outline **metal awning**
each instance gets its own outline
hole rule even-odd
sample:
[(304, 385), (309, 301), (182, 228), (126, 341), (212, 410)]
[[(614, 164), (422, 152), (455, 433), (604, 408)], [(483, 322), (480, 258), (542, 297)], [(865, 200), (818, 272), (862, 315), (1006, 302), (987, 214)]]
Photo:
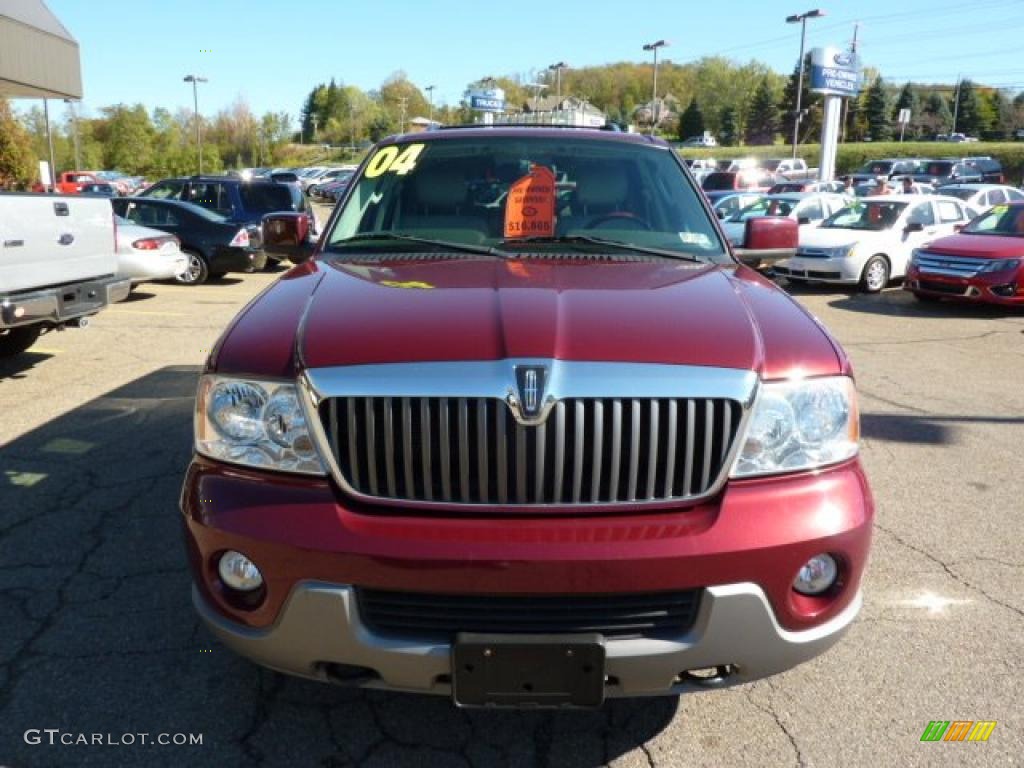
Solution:
[(42, 0), (0, 0), (0, 97), (81, 99), (82, 89), (79, 49), (78, 43), (52, 13)]

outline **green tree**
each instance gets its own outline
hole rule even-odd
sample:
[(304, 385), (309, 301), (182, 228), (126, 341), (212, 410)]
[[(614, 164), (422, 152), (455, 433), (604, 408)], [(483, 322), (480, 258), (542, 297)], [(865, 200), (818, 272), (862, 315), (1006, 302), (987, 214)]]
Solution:
[(702, 135), (705, 129), (705, 123), (703, 114), (696, 98), (690, 101), (688, 106), (681, 116), (679, 122), (679, 137), (682, 141), (688, 138)]
[(751, 145), (769, 145), (773, 144), (779, 129), (779, 111), (777, 105), (777, 97), (767, 77), (761, 80), (746, 112), (744, 141)]
[(155, 130), (145, 107), (140, 104), (130, 107), (119, 104), (102, 108), (103, 119), (95, 123), (95, 135), (104, 147), (103, 164), (105, 168), (115, 169), (131, 174), (139, 174), (147, 172), (154, 163), (154, 144)]
[(916, 91), (908, 81), (902, 88), (894, 106), (893, 115), (894, 122), (898, 121), (900, 111), (904, 109), (910, 109), (910, 119), (904, 134), (906, 138), (914, 138), (919, 135), (921, 126), (920, 119), (920, 101)]
[(737, 110), (732, 105), (728, 105), (722, 108), (719, 118), (719, 143), (725, 146), (736, 146), (739, 142), (741, 131), (738, 122)]
[(878, 75), (867, 90), (865, 98), (865, 109), (868, 132), (873, 141), (886, 141), (892, 139), (892, 132), (890, 99), (882, 77)]
[(948, 132), (952, 123), (952, 115), (948, 101), (940, 92), (932, 91), (924, 100), (921, 122), (926, 131), (933, 135)]
[(26, 187), (36, 179), (37, 171), (31, 137), (14, 115), (7, 100), (0, 98), (0, 189), (20, 189)]
[[(822, 123), (822, 100), (820, 96), (809, 91), (809, 75), (811, 64), (810, 54), (806, 54), (804, 61), (804, 74), (800, 100), (803, 116), (800, 121), (800, 134), (799, 139), (801, 143), (820, 135)], [(794, 128), (797, 86), (799, 81), (799, 61), (785, 86), (779, 106), (782, 131), (787, 140), (791, 140)]]
[(954, 130), (971, 136), (978, 136), (985, 126), (979, 97), (972, 81), (968, 79), (963, 79), (955, 95), (956, 103), (956, 122)]

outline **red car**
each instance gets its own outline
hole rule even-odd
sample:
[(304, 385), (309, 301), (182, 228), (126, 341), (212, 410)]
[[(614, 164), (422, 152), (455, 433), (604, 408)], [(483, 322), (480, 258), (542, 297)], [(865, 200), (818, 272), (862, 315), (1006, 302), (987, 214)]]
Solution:
[(1013, 306), (1024, 306), (1024, 201), (996, 206), (973, 220), (957, 234), (934, 241), (913, 253), (903, 287), (922, 301), (936, 301), (945, 298), (968, 302), (977, 302)]
[[(798, 303), (744, 263), (796, 248), (796, 221), (752, 218), (741, 250), (733, 251), (677, 154), (660, 139), (611, 131), (495, 126), (392, 137), (375, 147), (309, 260), (294, 268), (247, 306), (219, 339), (200, 380), (195, 415), (195, 453), (180, 496), (197, 611), (226, 646), (275, 670), (322, 681), (451, 696), (459, 706), (597, 706), (607, 697), (667, 694), (747, 682), (785, 670), (831, 648), (858, 615), (874, 507), (858, 454), (858, 413), (850, 363), (839, 345)], [(264, 246), (283, 256), (305, 247), (304, 218), (273, 213), (264, 220)]]

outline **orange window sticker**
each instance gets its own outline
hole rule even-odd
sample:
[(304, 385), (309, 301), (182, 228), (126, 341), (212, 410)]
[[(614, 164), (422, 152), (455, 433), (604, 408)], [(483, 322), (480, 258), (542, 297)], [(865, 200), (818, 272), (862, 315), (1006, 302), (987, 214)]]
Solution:
[(510, 186), (507, 198), (504, 229), (504, 238), (509, 239), (531, 237), (551, 237), (554, 233), (555, 205), (555, 178), (553, 172), (545, 166), (532, 166), (529, 174), (518, 179)]

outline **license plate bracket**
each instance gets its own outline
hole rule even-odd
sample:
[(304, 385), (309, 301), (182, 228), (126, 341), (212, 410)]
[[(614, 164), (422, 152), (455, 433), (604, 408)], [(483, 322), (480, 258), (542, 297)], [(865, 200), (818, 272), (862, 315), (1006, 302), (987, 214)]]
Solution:
[(570, 635), (498, 635), (471, 633), (459, 633), (452, 648), (452, 691), (456, 706), (473, 707), (492, 706), (503, 707), (598, 707), (604, 702), (605, 649), (603, 636), (591, 633)]

